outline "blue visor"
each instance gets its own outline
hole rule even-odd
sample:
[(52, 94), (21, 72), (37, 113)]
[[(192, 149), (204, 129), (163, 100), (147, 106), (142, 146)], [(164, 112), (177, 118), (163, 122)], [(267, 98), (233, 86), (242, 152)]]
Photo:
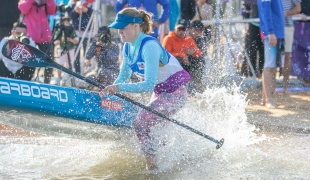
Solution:
[(117, 14), (116, 17), (115, 21), (110, 25), (108, 27), (110, 28), (121, 29), (125, 28), (128, 24), (133, 23), (141, 24), (142, 22), (142, 18), (138, 17), (129, 16), (124, 14)]

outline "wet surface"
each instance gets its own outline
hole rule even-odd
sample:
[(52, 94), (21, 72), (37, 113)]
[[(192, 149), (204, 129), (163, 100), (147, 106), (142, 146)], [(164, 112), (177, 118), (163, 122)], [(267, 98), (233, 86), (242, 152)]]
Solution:
[[(175, 125), (171, 125), (155, 131), (155, 135), (166, 137), (168, 143), (159, 150), (157, 156), (161, 171), (155, 172), (146, 171), (144, 158), (140, 151), (140, 147), (134, 132), (130, 129), (117, 128), (81, 122), (74, 120), (39, 114), (33, 114), (22, 111), (14, 111), (0, 110), (1, 129), (0, 144), (0, 176), (5, 179), (150, 179), (253, 179), (308, 179), (310, 175), (310, 137), (306, 134), (279, 131), (261, 130), (248, 122), (249, 118), (246, 108), (254, 107), (253, 105), (247, 106), (246, 97), (241, 94), (220, 89), (210, 91), (198, 98), (192, 98), (182, 110), (174, 118), (217, 139), (225, 138), (225, 143), (219, 150), (215, 149), (216, 144)], [(273, 116), (277, 111), (265, 109), (259, 111), (255, 111), (257, 120), (263, 115), (270, 121), (274, 121)]]

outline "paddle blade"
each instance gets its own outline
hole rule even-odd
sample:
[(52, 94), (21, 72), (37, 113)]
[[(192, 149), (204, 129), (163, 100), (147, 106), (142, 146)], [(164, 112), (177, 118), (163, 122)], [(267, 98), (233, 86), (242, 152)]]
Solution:
[(36, 48), (30, 45), (14, 40), (8, 40), (4, 45), (2, 48), (2, 53), (4, 57), (20, 64), (22, 64), (26, 66), (35, 67), (51, 67), (51, 63), (53, 63), (53, 60), (43, 52)]

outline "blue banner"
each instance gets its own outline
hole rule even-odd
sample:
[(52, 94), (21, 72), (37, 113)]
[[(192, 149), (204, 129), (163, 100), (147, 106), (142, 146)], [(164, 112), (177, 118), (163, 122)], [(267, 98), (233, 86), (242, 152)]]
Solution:
[(296, 22), (294, 23), (295, 29), (294, 36), (293, 47), (291, 55), (291, 75), (307, 79), (310, 79), (310, 22)]

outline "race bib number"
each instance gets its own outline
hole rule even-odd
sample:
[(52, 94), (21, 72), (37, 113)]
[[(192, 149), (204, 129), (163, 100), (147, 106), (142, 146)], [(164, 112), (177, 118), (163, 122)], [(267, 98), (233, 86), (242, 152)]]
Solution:
[(121, 102), (106, 100), (107, 99), (103, 99), (102, 101), (101, 99), (101, 107), (104, 108), (108, 109), (121, 111), (122, 109), (122, 104)]

